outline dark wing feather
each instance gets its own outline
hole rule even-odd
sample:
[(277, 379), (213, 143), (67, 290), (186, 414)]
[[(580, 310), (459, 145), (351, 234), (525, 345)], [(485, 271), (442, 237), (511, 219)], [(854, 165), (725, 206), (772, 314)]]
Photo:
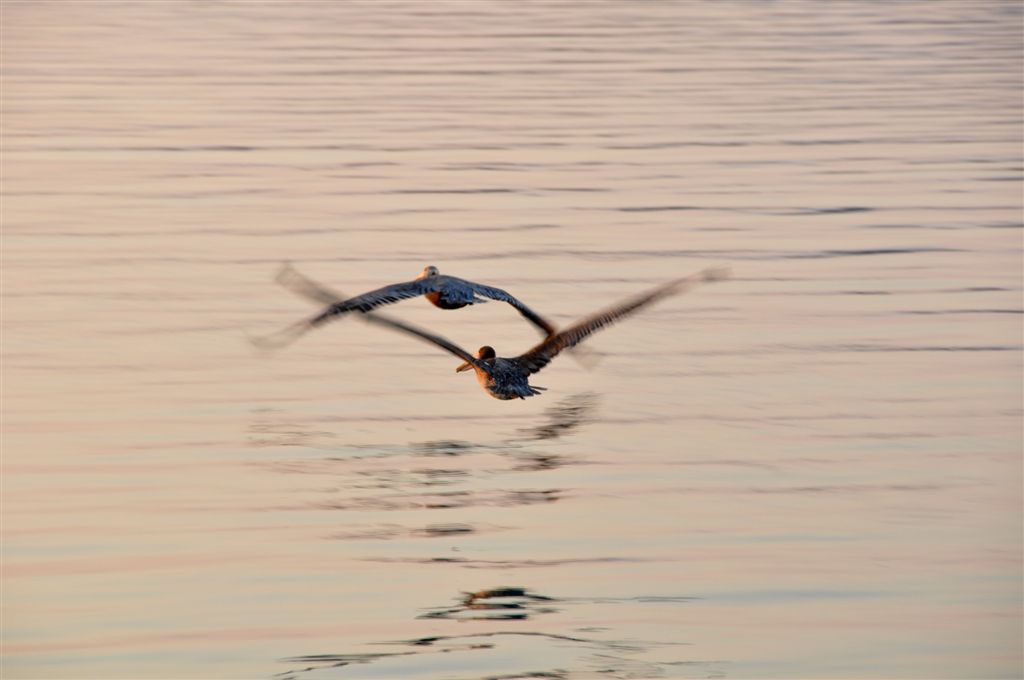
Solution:
[(443, 337), (434, 334), (415, 326), (390, 317), (386, 317), (376, 313), (360, 315), (367, 322), (388, 327), (394, 330), (403, 331), (418, 337), (423, 340), (434, 344), (473, 365), (482, 367), (486, 369), (486, 365), (457, 345)]
[(516, 358), (530, 373), (536, 373), (549, 363), (561, 351), (573, 347), (591, 334), (635, 312), (660, 300), (686, 291), (703, 282), (717, 280), (726, 277), (722, 270), (705, 270), (696, 274), (664, 284), (600, 311), (576, 323), (562, 331), (546, 339), (532, 349)]
[(472, 289), (474, 293), (492, 300), (506, 302), (515, 308), (524, 317), (549, 336), (557, 332), (557, 328), (551, 323), (532, 310), (526, 305), (504, 290), (460, 279), (460, 281)]
[(429, 279), (422, 279), (386, 286), (343, 301), (336, 302), (319, 314), (309, 319), (309, 323), (314, 327), (322, 324), (334, 317), (352, 311), (367, 312), (379, 306), (393, 303), (403, 299), (418, 297), (437, 290), (435, 283)]

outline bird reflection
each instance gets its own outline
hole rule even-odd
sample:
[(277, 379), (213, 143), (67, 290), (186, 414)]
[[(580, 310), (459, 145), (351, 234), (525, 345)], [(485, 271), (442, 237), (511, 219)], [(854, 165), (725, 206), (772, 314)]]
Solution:
[(559, 438), (575, 430), (590, 420), (598, 405), (599, 397), (595, 392), (584, 392), (568, 396), (549, 408), (545, 410), (546, 423), (521, 430), (522, 438), (526, 440), (546, 440)]
[(458, 605), (454, 607), (446, 607), (433, 609), (416, 618), (437, 619), (480, 620), (524, 620), (538, 614), (554, 613), (559, 610), (545, 603), (555, 602), (554, 598), (535, 594), (522, 587), (499, 587), (497, 588), (463, 593)]
[[(350, 665), (364, 666), (364, 675), (375, 677), (421, 677), (424, 670), (436, 670), (430, 677), (451, 677), (443, 671), (458, 667), (457, 677), (478, 680), (518, 679), (561, 680), (578, 677), (625, 678), (681, 677), (672, 672), (681, 666), (703, 668), (707, 677), (722, 677), (711, 663), (687, 660), (645, 662), (634, 657), (638, 653), (668, 646), (664, 643), (638, 643), (519, 629), (476, 632), (459, 635), (433, 635), (405, 640), (375, 642), (376, 650), (383, 646), (390, 651), (379, 652), (318, 654), (289, 657), (280, 661), (302, 667), (275, 675), (280, 680), (297, 680), (305, 675), (329, 677), (318, 672)], [(576, 629), (594, 634), (600, 629)], [(537, 670), (537, 664), (548, 666), (549, 670)]]

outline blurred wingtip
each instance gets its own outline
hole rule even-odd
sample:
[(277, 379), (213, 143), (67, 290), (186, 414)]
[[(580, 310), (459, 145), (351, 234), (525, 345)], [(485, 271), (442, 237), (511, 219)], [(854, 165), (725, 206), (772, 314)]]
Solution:
[(253, 335), (246, 332), (245, 337), (249, 345), (262, 353), (268, 352), (277, 348), (270, 344), (265, 337)]
[(276, 332), (262, 336), (247, 335), (247, 339), (251, 345), (260, 350), (266, 352), (277, 350), (287, 346), (293, 343), (309, 329), (309, 325), (307, 321), (303, 321), (298, 323), (288, 326)]
[(676, 294), (686, 292), (698, 284), (707, 283), (718, 282), (730, 279), (732, 275), (732, 269), (728, 266), (722, 266), (720, 267), (712, 267), (701, 270), (696, 273), (671, 282), (664, 286), (663, 291), (667, 294)]
[(290, 260), (283, 260), (274, 277), (274, 281), (279, 284), (284, 285), (296, 275), (297, 271)]
[(589, 348), (584, 345), (579, 345), (570, 349), (569, 353), (580, 366), (587, 370), (593, 370), (603, 361), (605, 354)]
[(702, 270), (700, 274), (704, 282), (713, 282), (726, 280), (732, 277), (732, 269), (728, 266), (723, 266), (719, 267), (713, 267)]

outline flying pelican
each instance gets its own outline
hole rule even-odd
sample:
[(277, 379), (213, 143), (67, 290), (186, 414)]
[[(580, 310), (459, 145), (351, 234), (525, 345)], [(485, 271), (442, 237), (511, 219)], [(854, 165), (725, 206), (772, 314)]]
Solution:
[(542, 369), (560, 352), (573, 347), (598, 330), (657, 301), (686, 291), (701, 283), (720, 280), (729, 276), (726, 269), (707, 269), (690, 276), (669, 282), (614, 305), (585, 318), (562, 331), (549, 336), (539, 344), (519, 356), (508, 358), (498, 357), (493, 347), (485, 345), (479, 349), (475, 357), (451, 341), (407, 323), (375, 314), (363, 315), (365, 321), (385, 326), (409, 333), (434, 344), (465, 361), (454, 370), (460, 372), (473, 369), (476, 373), (478, 382), (489, 395), (500, 400), (522, 399), (540, 394), (545, 388), (529, 384), (529, 377)]
[[(419, 276), (412, 281), (393, 284), (347, 299), (332, 295), (329, 291), (313, 283), (313, 288), (300, 284), (301, 294), (327, 304), (326, 308), (318, 314), (264, 337), (251, 339), (253, 343), (262, 348), (275, 349), (288, 345), (310, 330), (350, 312), (356, 311), (366, 313), (378, 307), (409, 298), (423, 296), (436, 307), (447, 310), (488, 302), (485, 298), (509, 303), (548, 337), (558, 332), (555, 326), (504, 290), (441, 274), (436, 266), (427, 266)], [(293, 291), (297, 280), (305, 279), (286, 263), (277, 276), (277, 281)], [(320, 293), (309, 293), (319, 287)]]

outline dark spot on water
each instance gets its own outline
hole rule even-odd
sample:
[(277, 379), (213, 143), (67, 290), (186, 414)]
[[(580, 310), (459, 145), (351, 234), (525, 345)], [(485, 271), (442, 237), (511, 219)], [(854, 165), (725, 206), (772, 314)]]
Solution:
[(934, 346), (899, 346), (867, 345), (836, 345), (824, 351), (849, 352), (987, 352), (1010, 351), (1020, 351), (1024, 346), (1018, 345)]
[(522, 225), (496, 226), (487, 226), (469, 227), (461, 229), (451, 229), (455, 231), (474, 232), (496, 232), (511, 231), (516, 232), (536, 230), (556, 229), (560, 226), (556, 224), (524, 224)]
[(470, 525), (458, 523), (449, 523), (447, 524), (438, 524), (428, 525), (418, 532), (422, 535), (431, 537), (435, 537), (474, 533), (475, 529)]
[(696, 206), (678, 205), (669, 205), (665, 206), (647, 206), (625, 207), (616, 208), (622, 212), (657, 212), (680, 211), (684, 211), (701, 210), (702, 208)]
[(522, 453), (518, 453), (513, 454), (517, 463), (512, 470), (521, 471), (541, 471), (558, 469), (578, 462), (556, 454)]
[(397, 493), (355, 497), (348, 496), (310, 503), (306, 506), (324, 510), (382, 510), (446, 509), (485, 506), (512, 506), (554, 502), (562, 498), (563, 489), (524, 489), (522, 490), (500, 490), (456, 491), (425, 493)]
[(782, 487), (756, 487), (748, 489), (748, 492), (758, 494), (814, 494), (837, 493), (872, 493), (897, 491), (902, 492), (924, 492), (945, 490), (952, 487), (948, 485), (925, 484), (847, 484), (845, 485), (817, 485)]
[(846, 207), (812, 208), (807, 208), (797, 209), (789, 212), (777, 213), (785, 215), (815, 215), (838, 214), (859, 213), (872, 211), (874, 208), (859, 206), (848, 206)]
[[(395, 524), (387, 524), (363, 527), (356, 527), (332, 534), (326, 538), (335, 540), (383, 540), (417, 538), (434, 538), (459, 536), (505, 530), (506, 527), (488, 524), (469, 524), (453, 522), (449, 523), (430, 524), (420, 528), (411, 528)], [(458, 558), (435, 558), (429, 561), (459, 562)]]
[(944, 252), (965, 252), (961, 249), (936, 247), (922, 247), (908, 248), (845, 249), (839, 250), (827, 250), (792, 253), (780, 256), (780, 259), (808, 259), (869, 256), (903, 254), (914, 254)]
[[(749, 146), (749, 142), (733, 141), (684, 141), (682, 142), (656, 142), (640, 144), (630, 144), (610, 145), (603, 147), (612, 150), (651, 150), (696, 147), (736, 148)], [(655, 73), (668, 73), (691, 72), (693, 69), (667, 68), (643, 69)]]
[(511, 193), (517, 193), (522, 191), (518, 189), (506, 188), (469, 188), (465, 189), (398, 189), (382, 193), (399, 194), (486, 194)]
[(1012, 290), (1004, 287), (984, 286), (979, 286), (977, 287), (970, 287), (944, 290), (939, 292), (951, 292), (955, 293), (960, 292), (1000, 292)]
[(911, 315), (952, 315), (975, 314), (1024, 314), (1024, 309), (950, 309), (948, 310), (902, 310), (894, 312), (894, 314)]
[(538, 503), (547, 503), (556, 501), (560, 499), (561, 490), (556, 489), (550, 490), (535, 490), (513, 491), (508, 492), (506, 505), (514, 505)]
[(412, 445), (414, 450), (420, 455), (437, 456), (458, 456), (472, 451), (477, 446), (469, 442), (456, 440), (440, 440), (424, 442)]

